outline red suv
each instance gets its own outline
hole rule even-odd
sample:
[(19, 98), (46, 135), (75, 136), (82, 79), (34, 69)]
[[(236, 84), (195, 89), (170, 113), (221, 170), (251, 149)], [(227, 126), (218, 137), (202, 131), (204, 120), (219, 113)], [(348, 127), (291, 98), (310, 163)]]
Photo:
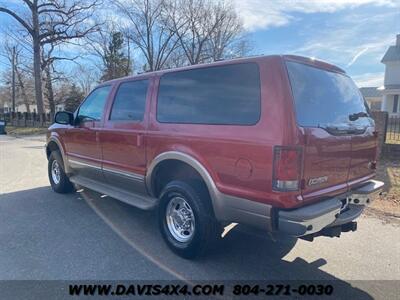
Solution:
[(316, 236), (339, 236), (341, 232), (356, 230), (356, 219), (373, 197), (381, 191), (383, 183), (372, 179), (375, 175), (377, 146), (377, 136), (367, 107), (355, 83), (339, 68), (321, 61), (295, 56), (262, 56), (153, 72), (102, 83), (91, 92), (74, 113), (59, 112), (48, 132), (47, 141), (48, 172), (52, 188), (59, 193), (72, 192), (74, 183), (143, 209), (158, 208), (160, 229), (165, 240), (172, 250), (184, 257), (194, 257), (204, 252), (210, 243), (221, 235), (221, 227), (233, 222), (254, 226), (276, 234), (288, 235), (312, 240)]

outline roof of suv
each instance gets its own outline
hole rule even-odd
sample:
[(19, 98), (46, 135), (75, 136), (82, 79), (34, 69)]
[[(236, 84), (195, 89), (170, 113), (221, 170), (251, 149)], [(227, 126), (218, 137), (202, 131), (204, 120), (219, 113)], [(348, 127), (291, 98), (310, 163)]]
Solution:
[(147, 78), (156, 75), (160, 75), (171, 72), (187, 70), (195, 69), (213, 66), (217, 66), (226, 65), (234, 63), (240, 63), (260, 61), (267, 58), (272, 59), (288, 60), (306, 64), (310, 65), (330, 71), (341, 73), (345, 73), (345, 71), (338, 67), (329, 63), (319, 60), (312, 58), (300, 56), (292, 55), (263, 55), (259, 56), (252, 56), (240, 58), (236, 58), (232, 59), (200, 64), (181, 67), (177, 68), (165, 69), (156, 71), (141, 73), (136, 75), (132, 75), (111, 80), (105, 82), (100, 85), (116, 82), (123, 80), (141, 78)]

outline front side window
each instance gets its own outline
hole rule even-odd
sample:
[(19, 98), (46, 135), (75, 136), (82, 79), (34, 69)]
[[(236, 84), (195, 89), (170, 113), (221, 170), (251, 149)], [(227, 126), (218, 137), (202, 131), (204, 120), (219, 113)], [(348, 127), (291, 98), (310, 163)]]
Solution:
[(161, 77), (158, 97), (157, 110), (157, 119), (160, 122), (171, 123), (180, 123), (234, 125), (252, 125), (258, 122), (260, 117), (261, 105), (259, 68), (257, 64), (253, 63), (238, 64), (196, 69), (165, 74)]
[(114, 102), (111, 113), (110, 120), (117, 121), (142, 121), (144, 114), (146, 101), (146, 97), (148, 86), (148, 80), (137, 80), (139, 81), (125, 82), (120, 85), (116, 94)]
[(101, 120), (104, 111), (104, 107), (108, 96), (112, 86), (103, 86), (105, 87), (100, 87), (91, 92), (80, 107), (78, 114), (78, 118), (82, 121), (97, 121)]

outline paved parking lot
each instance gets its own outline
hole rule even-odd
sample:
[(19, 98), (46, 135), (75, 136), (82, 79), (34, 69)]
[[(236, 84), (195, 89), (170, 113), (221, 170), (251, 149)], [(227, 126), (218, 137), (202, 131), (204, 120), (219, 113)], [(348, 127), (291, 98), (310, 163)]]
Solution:
[[(238, 226), (231, 230), (212, 253), (207, 257), (197, 261), (187, 261), (176, 256), (167, 249), (158, 231), (153, 212), (144, 212), (110, 198), (88, 191), (66, 195), (60, 195), (52, 192), (47, 179), (47, 163), (43, 149), (44, 137), (15, 138), (0, 135), (0, 280), (14, 279), (99, 280), (133, 280), (144, 279), (148, 280), (179, 279), (187, 281), (207, 280), (336, 280), (342, 284), (343, 290), (362, 298), (396, 298), (400, 293), (400, 224), (395, 220), (387, 221), (369, 216), (360, 218), (358, 232), (344, 234), (340, 239), (318, 238), (312, 243), (300, 240), (287, 240), (277, 244), (262, 233)], [(287, 247), (297, 242), (296, 247), (282, 257)]]

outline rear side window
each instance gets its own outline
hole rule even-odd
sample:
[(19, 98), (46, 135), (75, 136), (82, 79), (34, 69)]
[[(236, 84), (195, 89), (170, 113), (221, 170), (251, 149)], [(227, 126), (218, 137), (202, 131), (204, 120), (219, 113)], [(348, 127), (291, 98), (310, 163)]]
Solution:
[(128, 82), (121, 83), (117, 91), (114, 101), (110, 117), (110, 120), (119, 121), (142, 121), (144, 114), (146, 101), (146, 97), (148, 85), (148, 80), (140, 80), (136, 81)]
[[(333, 127), (338, 128), (359, 127), (363, 127), (371, 125), (371, 120), (369, 117), (367, 106), (359, 90), (351, 78), (343, 74), (328, 71), (303, 64), (288, 61), (286, 63), (291, 84), (294, 100), (296, 110), (297, 120), (300, 126), (311, 127)], [(352, 121), (349, 117), (354, 114), (365, 114), (365, 116)]]
[(259, 69), (257, 64), (253, 63), (231, 65), (212, 67), (164, 74), (161, 78), (158, 96), (157, 113), (157, 118), (158, 122), (173, 123), (213, 124), (236, 125), (252, 125), (258, 122), (260, 115), (261, 106)]

